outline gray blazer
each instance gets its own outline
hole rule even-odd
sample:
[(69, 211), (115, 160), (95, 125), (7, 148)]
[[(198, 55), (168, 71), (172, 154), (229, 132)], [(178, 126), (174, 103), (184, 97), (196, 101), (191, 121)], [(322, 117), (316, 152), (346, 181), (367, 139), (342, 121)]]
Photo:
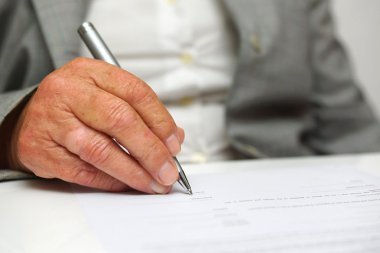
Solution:
[[(380, 127), (353, 78), (348, 62), (341, 45), (336, 39), (328, 1), (319, 0), (222, 0), (239, 41), (238, 62), (234, 84), (230, 91), (227, 102), (227, 128), (231, 146), (243, 156), (249, 158), (295, 156), (380, 151)], [(4, 118), (35, 89), (36, 85), (49, 73), (77, 56), (80, 43), (76, 30), (79, 24), (84, 21), (87, 8), (85, 0), (0, 0), (0, 124), (4, 123)], [(0, 151), (4, 153), (8, 148), (2, 146)]]

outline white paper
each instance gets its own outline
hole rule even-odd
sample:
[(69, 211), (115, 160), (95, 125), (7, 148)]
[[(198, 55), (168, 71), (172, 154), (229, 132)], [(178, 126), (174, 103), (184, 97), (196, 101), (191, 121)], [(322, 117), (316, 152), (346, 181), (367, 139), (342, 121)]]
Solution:
[(178, 252), (182, 253), (193, 252), (221, 252), (225, 253), (254, 252), (380, 252), (380, 179), (356, 170), (354, 165), (333, 166), (255, 170), (240, 170), (228, 172), (192, 175), (187, 175), (194, 191), (194, 196), (185, 195), (178, 187), (170, 195), (145, 195), (133, 193), (114, 194), (106, 193), (76, 191), (79, 202), (91, 227), (101, 243), (110, 252)]

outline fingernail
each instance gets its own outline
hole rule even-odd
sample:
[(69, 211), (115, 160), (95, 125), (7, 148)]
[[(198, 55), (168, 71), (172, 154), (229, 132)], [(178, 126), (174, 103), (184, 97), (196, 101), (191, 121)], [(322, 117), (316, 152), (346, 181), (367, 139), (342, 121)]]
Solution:
[(181, 145), (183, 144), (184, 138), (181, 140), (180, 135), (181, 131), (183, 136), (185, 133), (183, 128), (179, 127), (177, 127), (176, 135), (178, 139), (179, 140)]
[(180, 146), (179, 139), (173, 133), (166, 141), (166, 145), (169, 150), (173, 156), (177, 155), (180, 151), (181, 147)]
[(166, 185), (170, 185), (174, 184), (177, 180), (178, 178), (178, 172), (177, 170), (172, 163), (168, 162), (166, 162), (161, 168), (159, 171), (159, 177), (163, 184)]
[(166, 194), (168, 191), (167, 187), (161, 185), (154, 181), (152, 181), (151, 185), (150, 185), (153, 192), (157, 193), (158, 194)]
[(177, 130), (175, 134), (178, 140), (180, 140), (180, 137), (179, 132), (179, 130), (180, 132), (179, 127), (177, 127)]

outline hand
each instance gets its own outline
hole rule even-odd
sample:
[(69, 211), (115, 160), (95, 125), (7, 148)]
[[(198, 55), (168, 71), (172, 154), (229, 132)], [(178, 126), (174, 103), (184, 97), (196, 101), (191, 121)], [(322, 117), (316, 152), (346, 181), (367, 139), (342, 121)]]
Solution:
[[(111, 191), (122, 191), (131, 188), (148, 193), (167, 193), (178, 178), (178, 172), (172, 157), (178, 153), (184, 138), (183, 130), (177, 127), (171, 116), (148, 85), (128, 72), (101, 61), (83, 58), (78, 58), (52, 73), (45, 78), (21, 114), (12, 138), (12, 147), (11, 162), (14, 167), (22, 168), (44, 178), (59, 178), (66, 181), (90, 187)], [(132, 155), (126, 155), (111, 139), (116, 138)]]

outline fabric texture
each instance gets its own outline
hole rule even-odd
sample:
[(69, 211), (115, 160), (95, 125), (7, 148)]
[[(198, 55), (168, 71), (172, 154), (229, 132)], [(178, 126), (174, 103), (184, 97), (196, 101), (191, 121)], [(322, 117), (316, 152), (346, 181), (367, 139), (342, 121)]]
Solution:
[[(380, 150), (380, 127), (364, 97), (354, 80), (344, 51), (335, 36), (333, 21), (329, 12), (329, 1), (319, 0), (266, 0), (224, 0), (226, 10), (229, 14), (239, 40), (239, 49), (238, 62), (233, 86), (230, 91), (227, 103), (227, 126), (230, 143), (235, 149), (248, 158), (293, 156), (369, 152)], [(83, 20), (86, 12), (86, 0), (34, 0), (32, 6), (28, 0), (0, 0), (0, 38), (5, 38), (0, 40), (0, 88), (1, 92), (0, 109), (0, 124), (20, 99), (32, 91), (24, 88), (34, 86), (50, 71), (61, 66), (78, 55), (80, 42), (76, 34), (76, 29)], [(25, 55), (30, 56), (27, 61), (21, 61)], [(1, 147), (1, 153), (8, 147)]]

